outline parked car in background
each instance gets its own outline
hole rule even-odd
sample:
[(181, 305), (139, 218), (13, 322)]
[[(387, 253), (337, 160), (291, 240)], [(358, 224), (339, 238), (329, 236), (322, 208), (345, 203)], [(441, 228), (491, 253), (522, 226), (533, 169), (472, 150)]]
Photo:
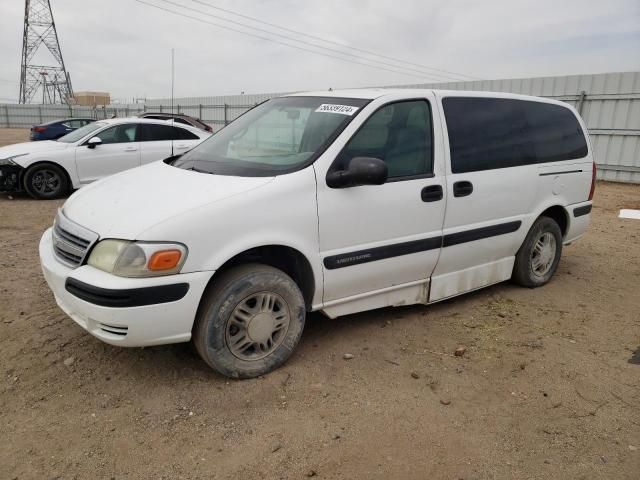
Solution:
[(558, 267), (563, 246), (583, 236), (590, 222), (596, 169), (586, 128), (573, 106), (557, 101), (513, 94), (456, 91), (364, 89), (291, 95), (262, 103), (180, 158), (157, 162), (107, 179), (70, 197), (40, 241), (40, 256), (44, 275), (60, 307), (80, 326), (108, 344), (133, 347), (192, 341), (205, 363), (223, 374), (235, 378), (257, 377), (279, 366), (291, 355), (301, 337), (307, 312), (320, 311), (332, 318), (381, 307), (433, 303), (510, 279), (525, 288), (546, 285)]
[(144, 118), (162, 120), (172, 120), (176, 123), (187, 125), (204, 130), (208, 132), (213, 132), (212, 127), (206, 124), (197, 118), (182, 114), (158, 113), (148, 112), (139, 115), (140, 118)]
[(35, 198), (42, 199), (56, 198), (106, 176), (171, 156), (183, 154), (210, 136), (208, 132), (185, 125), (169, 125), (165, 121), (136, 118), (122, 118), (96, 121), (88, 124), (55, 141), (31, 142), (11, 145), (0, 148), (0, 191), (15, 191), (24, 190)]
[(47, 140), (55, 140), (75, 130), (95, 121), (95, 119), (87, 118), (69, 118), (67, 119), (60, 119), (38, 125), (32, 126), (30, 132), (30, 140), (34, 141)]

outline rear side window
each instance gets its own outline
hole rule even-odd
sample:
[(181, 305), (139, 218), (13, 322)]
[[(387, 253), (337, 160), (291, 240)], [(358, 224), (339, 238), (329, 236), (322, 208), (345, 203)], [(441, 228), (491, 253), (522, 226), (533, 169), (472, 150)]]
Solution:
[(558, 161), (581, 158), (585, 157), (588, 152), (586, 141), (581, 128), (574, 114), (568, 109), (557, 105), (534, 102), (523, 102), (527, 122), (536, 146), (536, 155), (538, 163)]
[(530, 164), (581, 158), (587, 155), (587, 145), (584, 135), (576, 118), (570, 110), (558, 105), (528, 101), (509, 99), (470, 97), (451, 97), (443, 99), (450, 145), (452, 173), (459, 173), (511, 167)]
[(183, 128), (175, 128), (175, 130), (177, 130), (178, 139), (183, 140), (198, 140), (199, 138), (197, 135)]
[(178, 140), (189, 140), (198, 139), (198, 136), (184, 129), (168, 125), (161, 125), (143, 124), (143, 128), (142, 141), (155, 141)]

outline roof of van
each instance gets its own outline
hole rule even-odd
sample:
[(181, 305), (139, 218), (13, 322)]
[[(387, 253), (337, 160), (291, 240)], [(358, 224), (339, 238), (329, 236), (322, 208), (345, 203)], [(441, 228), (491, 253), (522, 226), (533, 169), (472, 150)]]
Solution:
[(552, 99), (532, 96), (501, 92), (496, 92), (472, 90), (467, 91), (463, 90), (417, 89), (419, 88), (364, 88), (360, 89), (349, 89), (326, 91), (322, 91), (300, 92), (284, 96), (312, 96), (321, 97), (354, 98), (372, 100), (381, 97), (401, 94), (405, 94), (409, 96), (433, 92), (437, 95), (444, 96), (475, 96), (505, 98), (524, 99), (535, 100), (550, 103), (558, 103), (567, 106), (563, 103)]

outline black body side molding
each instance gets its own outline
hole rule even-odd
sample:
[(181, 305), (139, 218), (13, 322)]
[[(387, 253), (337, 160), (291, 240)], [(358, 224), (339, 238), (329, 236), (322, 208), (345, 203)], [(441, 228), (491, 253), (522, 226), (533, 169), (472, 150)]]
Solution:
[(419, 240), (395, 244), (363, 250), (336, 255), (325, 257), (324, 264), (327, 269), (335, 269), (400, 256), (440, 248), (442, 241), (441, 236)]
[(578, 217), (586, 215), (590, 213), (592, 209), (592, 205), (585, 205), (583, 206), (574, 208), (573, 212), (574, 216), (574, 217)]
[(446, 247), (459, 244), (496, 236), (514, 232), (518, 230), (521, 225), (521, 221), (514, 221), (501, 224), (464, 231), (451, 234), (445, 235), (443, 241), (443, 247)]
[(514, 232), (520, 228), (521, 220), (479, 228), (447, 235), (400, 243), (324, 257), (324, 266), (328, 269), (336, 269), (414, 253), (441, 248)]
[(108, 307), (119, 308), (143, 306), (170, 302), (178, 300), (184, 297), (187, 293), (189, 289), (189, 283), (184, 283), (129, 289), (107, 289), (91, 285), (72, 278), (67, 278), (65, 285), (66, 290), (73, 295), (83, 300), (93, 304)]

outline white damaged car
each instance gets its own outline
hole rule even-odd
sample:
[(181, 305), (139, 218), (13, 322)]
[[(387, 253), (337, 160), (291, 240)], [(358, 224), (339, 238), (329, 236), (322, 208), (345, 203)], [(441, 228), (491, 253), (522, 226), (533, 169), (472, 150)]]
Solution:
[(68, 134), (55, 141), (27, 142), (0, 148), (0, 191), (8, 192), (25, 191), (36, 199), (50, 199), (57, 198), (103, 177), (175, 155), (183, 154), (210, 136), (210, 132), (180, 124), (171, 125), (164, 121), (136, 118), (122, 118), (93, 122)]

